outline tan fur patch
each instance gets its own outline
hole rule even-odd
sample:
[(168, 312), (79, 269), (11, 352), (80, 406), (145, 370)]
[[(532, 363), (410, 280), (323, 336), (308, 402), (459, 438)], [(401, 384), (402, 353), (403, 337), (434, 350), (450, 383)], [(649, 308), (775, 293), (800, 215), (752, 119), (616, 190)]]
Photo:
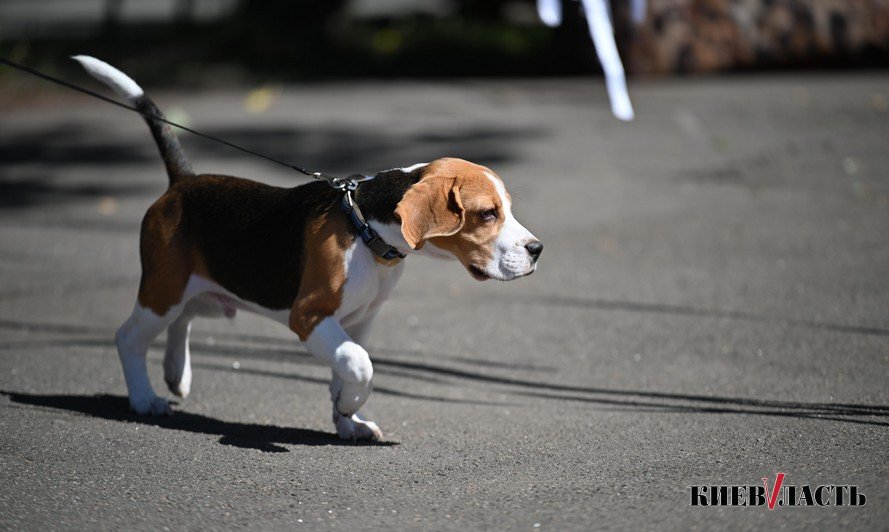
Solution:
[(419, 249), (427, 239), (437, 236), (444, 236), (456, 233), (463, 225), (464, 210), (460, 199), (459, 186), (456, 176), (433, 174), (427, 172), (419, 182), (410, 187), (396, 208), (395, 213), (402, 222), (402, 234), (409, 246), (414, 249)]
[[(428, 165), (420, 181), (409, 189), (395, 211), (402, 222), (402, 232), (409, 245), (418, 250), (426, 240), (433, 245), (452, 252), (466, 267), (473, 265), (481, 267), (489, 262), (493, 254), (493, 246), (505, 218), (504, 207), (497, 191), (487, 174), (496, 175), (488, 169), (461, 159), (445, 158), (433, 162)], [(481, 213), (492, 208), (497, 210), (499, 216), (493, 221), (483, 221)]]
[(160, 316), (165, 315), (171, 307), (180, 302), (189, 277), (194, 271), (197, 263), (203, 263), (188, 243), (186, 235), (180, 224), (181, 218), (181, 203), (178, 195), (168, 193), (157, 200), (148, 210), (142, 222), (140, 244), (142, 271), (138, 297), (139, 304)]
[(348, 227), (346, 218), (333, 211), (327, 211), (316, 220), (307, 225), (304, 240), (305, 259), (299, 291), (291, 309), (289, 326), (299, 337), (301, 341), (306, 341), (316, 326), (325, 318), (334, 314), (341, 304), (344, 285), (346, 281), (345, 260), (345, 252), (353, 242), (354, 237)]

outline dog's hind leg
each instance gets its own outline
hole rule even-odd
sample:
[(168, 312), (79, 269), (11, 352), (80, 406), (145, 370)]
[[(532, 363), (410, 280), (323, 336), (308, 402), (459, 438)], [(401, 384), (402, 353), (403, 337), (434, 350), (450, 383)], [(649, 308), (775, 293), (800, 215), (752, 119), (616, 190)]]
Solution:
[(181, 229), (181, 197), (168, 193), (161, 197), (148, 209), (142, 224), (140, 247), (142, 274), (137, 302), (131, 316), (119, 329), (116, 336), (118, 349), (129, 394), (130, 405), (137, 413), (159, 415), (172, 412), (166, 400), (157, 396), (150, 383), (147, 371), (146, 358), (150, 343), (166, 328), (170, 326), (170, 339), (168, 343), (168, 354), (165, 358), (165, 377), (169, 377), (166, 359), (170, 360), (170, 370), (185, 371), (187, 356), (187, 338), (191, 315), (183, 315), (189, 300), (207, 289), (203, 281), (194, 274), (198, 260)]
[(116, 333), (116, 342), (129, 394), (129, 402), (133, 410), (140, 414), (164, 415), (172, 413), (168, 403), (165, 399), (157, 396), (151, 385), (147, 371), (146, 356), (151, 342), (169, 325), (176, 321), (182, 311), (183, 305), (174, 306), (161, 316), (148, 308), (143, 307), (137, 302), (131, 315)]
[(192, 376), (189, 346), (189, 336), (191, 328), (192, 315), (187, 308), (167, 329), (167, 344), (163, 364), (165, 381), (170, 391), (175, 395), (182, 398), (186, 398), (190, 391)]
[(236, 311), (235, 307), (228, 303), (228, 298), (209, 293), (203, 293), (191, 299), (187, 304), (181, 314), (167, 329), (167, 344), (163, 364), (165, 381), (170, 391), (178, 397), (185, 398), (189, 395), (192, 377), (189, 342), (192, 320), (196, 317), (213, 318), (234, 317)]

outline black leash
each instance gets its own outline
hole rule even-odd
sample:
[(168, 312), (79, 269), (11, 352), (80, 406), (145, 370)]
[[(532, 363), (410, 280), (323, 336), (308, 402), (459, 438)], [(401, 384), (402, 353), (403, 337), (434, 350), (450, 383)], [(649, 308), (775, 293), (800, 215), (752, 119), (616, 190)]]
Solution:
[[(351, 178), (339, 178), (320, 172), (312, 172), (300, 167), (270, 156), (240, 146), (220, 138), (206, 134), (155, 115), (152, 117), (171, 126), (176, 127), (197, 136), (214, 141), (248, 154), (259, 157), (294, 170), (308, 176), (326, 181), (334, 188), (345, 190), (343, 183), (347, 182)], [(142, 114), (137, 108), (108, 97), (91, 90), (41, 72), (27, 66), (0, 57), (0, 62), (14, 68), (43, 79), (90, 96), (114, 105), (137, 113)]]
[[(374, 253), (385, 261), (394, 261), (405, 257), (397, 249), (383, 241), (367, 222), (354, 200), (352, 194), (361, 182), (371, 180), (375, 176), (352, 175), (344, 178), (334, 176), (321, 172), (312, 172), (281, 160), (237, 145), (225, 140), (170, 121), (161, 116), (153, 115), (154, 119), (183, 130), (200, 137), (220, 143), (243, 152), (281, 165), (313, 178), (326, 181), (331, 187), (344, 193), (341, 203), (342, 210), (346, 213), (361, 239)], [(1, 57), (0, 62), (9, 66), (43, 79), (142, 115), (141, 111), (135, 107), (110, 98), (91, 90), (52, 76)]]

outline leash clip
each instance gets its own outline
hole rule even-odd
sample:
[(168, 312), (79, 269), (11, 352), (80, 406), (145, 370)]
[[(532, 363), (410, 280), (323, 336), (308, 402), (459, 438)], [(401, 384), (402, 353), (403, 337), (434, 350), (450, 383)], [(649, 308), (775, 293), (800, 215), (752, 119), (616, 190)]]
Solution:
[(359, 174), (354, 174), (347, 177), (338, 177), (329, 175), (322, 172), (315, 172), (311, 175), (316, 179), (324, 180), (333, 188), (345, 192), (352, 192), (356, 190), (361, 182), (367, 181), (373, 179), (374, 176), (366, 176)]
[[(406, 256), (383, 240), (380, 236), (369, 224), (358, 206), (355, 202), (352, 193), (354, 189), (344, 189), (344, 193), (340, 203), (341, 209), (345, 212), (359, 236), (364, 243), (376, 256), (377, 260), (387, 265), (392, 265)], [(357, 188), (358, 181), (354, 184)]]
[(388, 265), (392, 265), (406, 256), (394, 247), (385, 242), (368, 223), (354, 199), (353, 194), (357, 189), (360, 183), (371, 180), (375, 176), (366, 176), (359, 174), (354, 174), (344, 178), (331, 176), (322, 172), (316, 172), (310, 175), (316, 179), (324, 180), (333, 188), (344, 193), (340, 202), (342, 211), (347, 215), (358, 235), (364, 243), (376, 256), (378, 261)]

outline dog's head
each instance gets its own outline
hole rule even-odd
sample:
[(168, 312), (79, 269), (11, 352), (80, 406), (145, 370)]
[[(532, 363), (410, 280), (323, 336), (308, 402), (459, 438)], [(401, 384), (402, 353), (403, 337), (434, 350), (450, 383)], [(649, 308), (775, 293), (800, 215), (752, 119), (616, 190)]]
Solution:
[(450, 254), (461, 262), (477, 280), (511, 280), (533, 273), (543, 246), (540, 241), (514, 218), (511, 211), (511, 199), (501, 179), (489, 169), (460, 159), (443, 158), (426, 165), (419, 181), (408, 189), (395, 211), (401, 223), (401, 233), (412, 249), (420, 249), (427, 243)]

